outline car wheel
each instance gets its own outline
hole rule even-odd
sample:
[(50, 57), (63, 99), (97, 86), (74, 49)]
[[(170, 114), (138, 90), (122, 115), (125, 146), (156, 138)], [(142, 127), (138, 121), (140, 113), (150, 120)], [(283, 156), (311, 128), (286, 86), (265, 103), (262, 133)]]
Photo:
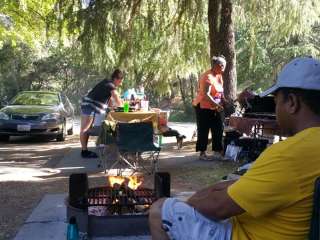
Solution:
[(56, 137), (56, 139), (58, 142), (62, 142), (66, 140), (65, 139), (67, 134), (66, 125), (66, 123), (64, 123), (62, 127), (61, 133)]
[(72, 126), (69, 130), (68, 128), (67, 134), (69, 135), (73, 135), (73, 124)]
[(0, 142), (5, 142), (9, 141), (10, 136), (8, 135), (0, 135)]

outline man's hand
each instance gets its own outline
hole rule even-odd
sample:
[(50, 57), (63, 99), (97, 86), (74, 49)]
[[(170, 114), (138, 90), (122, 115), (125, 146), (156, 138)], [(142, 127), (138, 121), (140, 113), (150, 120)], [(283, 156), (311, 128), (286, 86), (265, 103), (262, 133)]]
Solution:
[(215, 105), (209, 109), (214, 110), (220, 112), (224, 110), (224, 107), (222, 105), (214, 103), (211, 104)]
[(233, 216), (238, 215), (244, 212), (244, 210), (230, 198), (227, 192), (228, 187), (236, 181), (225, 181), (206, 188), (201, 190), (193, 195), (187, 202), (187, 203), (193, 207), (199, 212), (210, 219), (219, 220), (225, 219)]
[(217, 106), (216, 110), (219, 112), (223, 111), (224, 109), (224, 107), (219, 104), (217, 104)]

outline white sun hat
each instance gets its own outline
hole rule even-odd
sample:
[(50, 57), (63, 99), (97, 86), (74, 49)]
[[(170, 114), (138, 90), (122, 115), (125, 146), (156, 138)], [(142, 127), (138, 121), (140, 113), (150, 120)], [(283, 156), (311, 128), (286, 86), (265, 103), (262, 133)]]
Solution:
[(279, 74), (277, 78), (277, 82), (271, 87), (259, 95), (260, 97), (264, 97), (275, 92), (280, 88), (294, 88), (310, 90), (320, 90), (320, 61), (315, 59), (311, 57), (299, 57), (301, 58), (296, 58), (288, 63), (284, 67)]

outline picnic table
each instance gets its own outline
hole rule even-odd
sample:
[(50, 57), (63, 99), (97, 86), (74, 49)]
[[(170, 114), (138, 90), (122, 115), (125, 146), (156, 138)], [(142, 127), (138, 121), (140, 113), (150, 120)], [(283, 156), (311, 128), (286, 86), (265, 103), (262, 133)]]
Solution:
[(136, 111), (138, 112), (110, 112), (107, 117), (107, 120), (119, 122), (144, 122), (151, 121), (155, 130), (158, 128), (158, 118), (159, 114), (156, 112), (150, 111), (146, 112), (140, 111)]
[(159, 120), (159, 113), (151, 111), (147, 112), (142, 112), (136, 111), (138, 112), (110, 112), (105, 120), (102, 122), (101, 129), (99, 136), (97, 140), (97, 144), (102, 144), (106, 145), (115, 143), (114, 136), (115, 138), (115, 132), (116, 124), (119, 122), (131, 123), (138, 122), (152, 122), (153, 127), (155, 132), (157, 133), (158, 132)]

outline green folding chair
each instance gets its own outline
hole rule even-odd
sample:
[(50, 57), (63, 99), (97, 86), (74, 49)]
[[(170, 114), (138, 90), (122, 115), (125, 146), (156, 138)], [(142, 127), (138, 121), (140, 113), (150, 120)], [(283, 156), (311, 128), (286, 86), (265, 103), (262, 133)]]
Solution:
[(116, 174), (121, 175), (124, 170), (129, 169), (132, 171), (132, 174), (136, 172), (143, 172), (148, 174), (152, 174), (158, 170), (159, 155), (161, 148), (154, 143), (154, 134), (152, 122), (140, 122), (138, 123), (118, 123), (116, 129), (116, 144), (118, 148), (120, 155), (119, 159), (109, 168), (109, 170), (113, 169), (117, 166), (118, 173)]

